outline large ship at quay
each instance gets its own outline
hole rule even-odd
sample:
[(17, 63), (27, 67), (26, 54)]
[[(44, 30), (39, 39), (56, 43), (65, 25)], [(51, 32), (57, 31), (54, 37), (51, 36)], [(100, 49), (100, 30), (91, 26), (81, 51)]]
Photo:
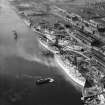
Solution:
[[(83, 30), (71, 24), (68, 25), (71, 25), (67, 27), (66, 24), (60, 23), (55, 23), (53, 29), (47, 29), (48, 24), (44, 30), (42, 25), (42, 28), (40, 23), (36, 28), (35, 26), (35, 31), (38, 31), (44, 34), (41, 36), (39, 36), (39, 43), (50, 51), (54, 53), (55, 57), (55, 60), (60, 67), (65, 70), (65, 71), (71, 78), (74, 81), (78, 84), (84, 87), (82, 91), (83, 96), (82, 99), (85, 105), (102, 105), (105, 103), (104, 92), (105, 92), (104, 87), (104, 83), (100, 82), (104, 79), (104, 62), (105, 54), (100, 52), (100, 48), (101, 47), (104, 48), (104, 42), (99, 39), (94, 34), (94, 32), (92, 33), (85, 32), (83, 28)], [(100, 44), (100, 47), (96, 46), (92, 43), (98, 43)], [(103, 68), (100, 70), (99, 71), (100, 66), (103, 66)], [(60, 33), (60, 35), (58, 31), (59, 29)], [(58, 30), (57, 29), (58, 28)]]
[(37, 24), (33, 24), (32, 20), (31, 19), (29, 15), (25, 16), (24, 20), (27, 25), (35, 32), (38, 33), (38, 40), (41, 45), (48, 50), (54, 54), (55, 59), (56, 63), (60, 66), (73, 81), (82, 87), (82, 93), (83, 97), (81, 98), (83, 101), (84, 105), (105, 105), (105, 38), (100, 34), (105, 34), (105, 24), (103, 24), (103, 18), (97, 21), (94, 19), (88, 19), (88, 20), (77, 14), (72, 12), (68, 12), (65, 10), (54, 5), (50, 7), (51, 11), (51, 15), (52, 14), (62, 19), (64, 21), (57, 21), (53, 23), (49, 22), (51, 21), (43, 20), (39, 21)]

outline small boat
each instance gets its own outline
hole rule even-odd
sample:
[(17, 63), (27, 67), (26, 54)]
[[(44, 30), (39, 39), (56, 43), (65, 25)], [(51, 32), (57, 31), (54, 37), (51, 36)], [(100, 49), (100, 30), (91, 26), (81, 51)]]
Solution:
[(46, 79), (42, 79), (36, 80), (36, 84), (39, 85), (43, 84), (50, 83), (54, 82), (54, 79), (52, 78), (44, 78)]
[(11, 31), (13, 32), (14, 38), (16, 41), (18, 38), (18, 34), (15, 30)]

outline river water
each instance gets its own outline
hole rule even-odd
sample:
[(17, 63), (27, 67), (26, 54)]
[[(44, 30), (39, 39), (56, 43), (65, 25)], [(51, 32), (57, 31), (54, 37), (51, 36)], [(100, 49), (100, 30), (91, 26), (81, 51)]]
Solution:
[[(69, 104), (76, 105), (80, 105), (82, 104), (80, 100), (80, 93), (69, 83), (70, 82), (65, 80), (63, 76), (55, 67), (51, 67), (44, 65), (42, 60), (43, 60), (39, 55), (40, 49), (34, 32), (28, 28), (20, 18), (9, 5), (7, 1), (8, 0), (0, 0), (0, 6), (3, 8), (0, 8), (0, 94), (0, 105), (71, 105)], [(51, 84), (47, 84), (40, 86), (36, 86), (34, 81), (42, 77), (51, 77), (55, 79), (55, 82)], [(18, 40), (14, 40), (14, 36), (13, 33), (14, 29), (18, 34)]]

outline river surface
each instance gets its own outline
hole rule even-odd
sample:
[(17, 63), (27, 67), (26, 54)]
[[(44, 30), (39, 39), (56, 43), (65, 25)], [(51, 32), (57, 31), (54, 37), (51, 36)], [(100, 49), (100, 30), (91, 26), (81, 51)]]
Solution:
[[(39, 55), (40, 50), (35, 33), (26, 26), (23, 21), (10, 6), (7, 0), (0, 0), (0, 28), (0, 105), (82, 105), (82, 104), (80, 100), (80, 93), (69, 83), (70, 82), (65, 80), (62, 74), (54, 67), (50, 67), (43, 64), (42, 60)], [(46, 84), (38, 86), (35, 85), (35, 81), (40, 78), (44, 78), (45, 77), (51, 77), (55, 79), (55, 82), (51, 84)], [(18, 34), (18, 40), (16, 40), (15, 41), (13, 31), (15, 30)]]

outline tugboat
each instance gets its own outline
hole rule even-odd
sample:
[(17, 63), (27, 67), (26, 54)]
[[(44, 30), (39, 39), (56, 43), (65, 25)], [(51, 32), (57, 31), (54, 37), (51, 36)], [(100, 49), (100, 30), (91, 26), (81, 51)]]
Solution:
[(46, 78), (44, 79), (40, 79), (36, 81), (36, 85), (40, 85), (48, 83), (50, 83), (54, 82), (54, 79), (52, 78)]

